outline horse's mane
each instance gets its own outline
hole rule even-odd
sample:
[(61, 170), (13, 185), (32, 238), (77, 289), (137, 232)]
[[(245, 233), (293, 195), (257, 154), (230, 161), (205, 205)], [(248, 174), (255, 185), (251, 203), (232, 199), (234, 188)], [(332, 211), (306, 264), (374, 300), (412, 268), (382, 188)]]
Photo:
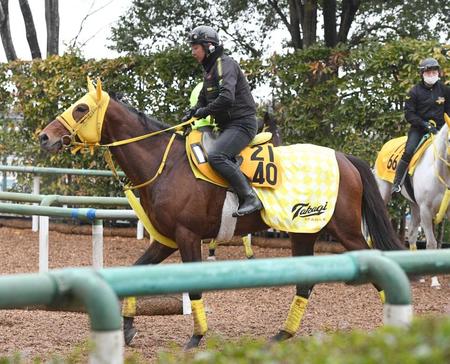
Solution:
[(116, 92), (109, 92), (110, 97), (115, 101), (121, 104), (131, 112), (137, 115), (138, 119), (145, 128), (150, 129), (155, 127), (159, 130), (165, 129), (173, 126), (163, 122), (162, 122), (153, 117), (149, 116), (143, 112), (137, 109), (123, 99), (123, 94)]

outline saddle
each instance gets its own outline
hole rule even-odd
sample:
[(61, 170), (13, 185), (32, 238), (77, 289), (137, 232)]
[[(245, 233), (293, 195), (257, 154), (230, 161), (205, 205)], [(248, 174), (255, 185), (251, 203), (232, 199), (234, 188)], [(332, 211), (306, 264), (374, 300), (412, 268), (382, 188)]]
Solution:
[[(385, 143), (379, 152), (375, 164), (375, 170), (378, 177), (388, 182), (393, 183), (397, 165), (405, 149), (407, 136), (392, 139)], [(420, 142), (408, 167), (408, 173), (412, 176), (417, 165), (425, 151), (432, 142), (429, 134), (426, 134)]]
[[(248, 177), (252, 186), (257, 187), (275, 189), (279, 187), (282, 181), (282, 168), (277, 154), (272, 143), (269, 143), (273, 135), (269, 132), (258, 133), (251, 142), (235, 159), (244, 175)], [(208, 152), (213, 147), (217, 134), (208, 127), (204, 127), (190, 132), (186, 139), (186, 150), (189, 162), (194, 175), (198, 178), (223, 187), (229, 187), (229, 183), (214, 171), (208, 162)]]

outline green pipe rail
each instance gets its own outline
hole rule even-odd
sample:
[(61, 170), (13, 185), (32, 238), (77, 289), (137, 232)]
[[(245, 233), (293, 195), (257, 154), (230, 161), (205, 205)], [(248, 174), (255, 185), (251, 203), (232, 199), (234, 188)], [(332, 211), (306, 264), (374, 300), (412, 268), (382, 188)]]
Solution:
[(250, 261), (236, 261), (214, 262), (207, 265), (200, 263), (176, 264), (167, 264), (148, 267), (144, 266), (110, 268), (98, 271), (101, 276), (110, 284), (115, 292), (121, 297), (136, 295), (160, 294), (228, 289), (248, 288), (268, 286), (278, 286), (296, 284), (312, 284), (328, 282), (347, 282), (362, 283), (373, 282), (379, 285), (385, 290), (386, 302), (395, 305), (411, 305), (411, 296), (408, 278), (398, 265), (385, 257), (379, 251), (362, 251), (357, 253), (348, 253), (335, 256), (326, 256), (261, 259)]
[[(51, 195), (34, 194), (10, 192), (0, 192), (0, 200), (20, 202), (37, 203), (42, 203), (43, 201), (46, 206), (53, 204), (67, 205), (76, 204), (84, 205), (88, 204), (93, 205), (103, 205), (130, 206), (126, 197), (106, 197), (84, 196), (73, 196)], [(50, 199), (51, 203), (48, 202)]]
[[(412, 274), (450, 273), (450, 249), (436, 251), (412, 252), (384, 252), (368, 250), (329, 256), (262, 259), (250, 261), (232, 261), (208, 263), (167, 264), (154, 266), (140, 266), (109, 268), (96, 271), (88, 268), (76, 268), (55, 270), (45, 274), (23, 274), (0, 277), (0, 308), (13, 308), (38, 304), (52, 306), (63, 306), (70, 303), (73, 299), (81, 299), (88, 308), (92, 329), (97, 332), (101, 331), (117, 333), (120, 321), (117, 296), (122, 297), (217, 290), (289, 285), (294, 284), (313, 284), (329, 282), (364, 283), (371, 282), (376, 284), (385, 291), (386, 303), (384, 309), (384, 323), (398, 325), (408, 324), (412, 318), (411, 295), (410, 285), (405, 272)], [(112, 354), (103, 348), (114, 346), (109, 342), (102, 342), (98, 349), (107, 356)], [(124, 358), (109, 357), (111, 361), (120, 362)], [(118, 340), (116, 336), (107, 340)]]
[(83, 303), (89, 315), (92, 332), (90, 337), (95, 346), (90, 354), (89, 362), (94, 364), (107, 363), (123, 363), (123, 335), (121, 329), (121, 320), (119, 303), (116, 295), (109, 285), (97, 274), (93, 271), (78, 271), (74, 273), (68, 269), (64, 271), (41, 274), (22, 274), (0, 277), (0, 307), (4, 309), (9, 308), (19, 308), (34, 305), (59, 306), (71, 301), (77, 300)]
[(109, 209), (109, 210), (89, 208), (69, 208), (59, 207), (41, 206), (25, 205), (6, 203), (0, 203), (0, 212), (7, 213), (16, 214), (31, 215), (48, 216), (68, 218), (74, 218), (89, 221), (93, 221), (97, 219), (137, 219), (136, 213), (132, 210), (115, 210)]
[[(111, 177), (115, 175), (109, 170), (99, 170), (81, 169), (59, 168), (42, 167), (26, 166), (20, 166), (0, 165), (0, 172), (11, 172), (22, 173), (41, 174), (39, 175), (48, 174), (58, 174), (79, 175), (88, 176)], [(118, 171), (119, 177), (124, 177), (125, 175), (123, 171)]]
[(399, 251), (383, 252), (384, 256), (394, 261), (408, 274), (412, 275), (435, 274), (441, 274), (450, 273), (450, 249), (440, 249), (436, 250), (424, 250), (412, 252), (406, 251)]

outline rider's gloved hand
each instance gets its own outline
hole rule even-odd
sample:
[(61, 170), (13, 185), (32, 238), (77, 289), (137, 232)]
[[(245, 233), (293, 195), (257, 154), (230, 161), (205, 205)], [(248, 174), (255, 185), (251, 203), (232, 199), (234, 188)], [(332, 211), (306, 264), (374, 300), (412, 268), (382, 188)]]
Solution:
[(438, 128), (437, 130), (436, 126), (429, 122), (425, 122), (425, 125), (424, 125), (427, 132), (434, 134), (436, 134), (438, 132)]
[(206, 107), (202, 107), (198, 109), (197, 109), (194, 115), (194, 117), (199, 118), (197, 119), (202, 119), (206, 117), (210, 114)]
[(183, 122), (185, 122), (189, 120), (193, 117), (194, 117), (195, 114), (197, 110), (198, 109), (192, 108), (186, 111), (184, 117), (180, 120)]

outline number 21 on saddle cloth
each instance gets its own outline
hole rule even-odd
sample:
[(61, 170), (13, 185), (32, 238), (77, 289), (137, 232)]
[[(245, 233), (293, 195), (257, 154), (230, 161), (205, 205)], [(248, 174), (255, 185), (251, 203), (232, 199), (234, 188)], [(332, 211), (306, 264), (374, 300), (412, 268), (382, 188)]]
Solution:
[[(253, 140), (261, 139), (259, 144), (257, 140), (255, 145), (251, 144), (242, 151), (237, 158), (240, 162), (240, 170), (249, 178), (251, 183), (254, 187), (275, 188), (280, 186), (282, 175), (280, 162), (274, 152), (274, 148), (272, 144), (267, 142), (271, 137), (271, 133), (262, 133)], [(224, 187), (229, 187), (229, 183), (216, 173), (207, 160), (208, 140), (205, 140), (204, 133), (198, 130), (193, 130), (188, 136), (186, 144), (186, 149), (192, 169), (196, 177), (218, 185)]]
[[(279, 147), (275, 147), (271, 144), (263, 141), (262, 144), (248, 146), (237, 158), (242, 160), (240, 167), (244, 174), (248, 177), (264, 207), (261, 212), (261, 216), (266, 224), (276, 229), (291, 232), (313, 233), (319, 231), (326, 225), (333, 214), (338, 191), (339, 179), (339, 171), (334, 150), (309, 144), (301, 144)], [(219, 176), (215, 172), (209, 165), (207, 159), (208, 141), (203, 143), (201, 132), (196, 130), (190, 133), (186, 142), (186, 149), (192, 170), (196, 177), (223, 187), (228, 187), (228, 183)]]

